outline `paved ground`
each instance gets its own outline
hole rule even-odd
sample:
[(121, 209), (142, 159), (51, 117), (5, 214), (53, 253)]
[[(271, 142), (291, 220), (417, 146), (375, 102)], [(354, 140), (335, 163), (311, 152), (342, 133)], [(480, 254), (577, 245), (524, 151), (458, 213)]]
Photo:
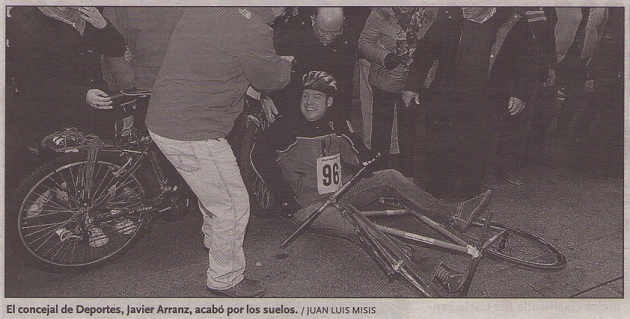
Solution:
[[(553, 272), (528, 270), (488, 259), (483, 260), (469, 293), (469, 297), (584, 298), (622, 298), (624, 294), (623, 276), (624, 202), (624, 180), (609, 178), (593, 178), (564, 168), (552, 169), (537, 167), (528, 167), (517, 171), (525, 183), (521, 187), (504, 183), (494, 192), (491, 207), (498, 221), (518, 227), (545, 238), (564, 252), (568, 263), (565, 269)], [(206, 254), (202, 245), (201, 216), (196, 209), (183, 220), (173, 223), (158, 222), (147, 236), (122, 258), (102, 268), (83, 273), (69, 274), (53, 274), (34, 269), (24, 264), (8, 250), (5, 255), (5, 297), (212, 297), (205, 289)], [(268, 291), (267, 297), (417, 297), (416, 292), (401, 282), (389, 279), (361, 248), (347, 241), (313, 234), (305, 234), (284, 251), (278, 245), (295, 227), (290, 222), (279, 217), (264, 220), (251, 217), (245, 242), (245, 251), (248, 264), (246, 275), (262, 280)], [(463, 258), (420, 248), (417, 253), (434, 254), (462, 270)]]
[[(519, 170), (525, 184), (519, 187), (505, 183), (495, 191), (491, 207), (496, 213), (496, 219), (542, 236), (562, 250), (566, 255), (568, 262), (566, 269), (554, 272), (543, 272), (524, 269), (487, 259), (482, 262), (469, 294), (472, 297), (594, 297), (623, 298), (623, 181), (619, 179), (603, 179), (580, 176), (569, 170), (533, 167)], [(114, 263), (100, 269), (78, 274), (50, 274), (26, 266), (8, 250), (5, 261), (5, 297), (192, 297), (211, 296), (204, 289), (206, 261), (200, 229), (201, 217), (197, 210), (182, 220), (175, 223), (156, 223), (152, 232), (124, 257)], [(416, 297), (415, 291), (398, 281), (390, 281), (362, 249), (347, 241), (318, 235), (305, 234), (286, 250), (279, 249), (279, 243), (294, 228), (290, 222), (281, 218), (262, 219), (252, 218), (248, 227), (245, 248), (248, 264), (247, 274), (262, 280), (268, 290), (268, 297)], [(461, 260), (438, 253), (454, 265), (460, 265)]]

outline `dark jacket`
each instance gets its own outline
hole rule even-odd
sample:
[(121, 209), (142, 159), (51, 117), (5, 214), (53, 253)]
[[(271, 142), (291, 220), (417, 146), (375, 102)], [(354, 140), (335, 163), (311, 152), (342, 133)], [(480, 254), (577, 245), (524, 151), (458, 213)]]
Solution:
[[(316, 177), (316, 166), (318, 158), (337, 154), (341, 156), (342, 164), (358, 165), (359, 161), (357, 156), (365, 160), (369, 158), (371, 153), (362, 142), (360, 137), (352, 132), (347, 125), (335, 125), (329, 116), (314, 122), (309, 122), (302, 116), (296, 119), (285, 117), (279, 119), (263, 132), (257, 141), (252, 153), (252, 162), (259, 175), (272, 192), (278, 202), (290, 202), (290, 197), (294, 197), (301, 206), (305, 207), (326, 197), (318, 193)], [(341, 177), (344, 181), (351, 170), (349, 166), (342, 166)]]
[(115, 28), (123, 34), (133, 58), (128, 62), (123, 58), (110, 58), (112, 75), (118, 87), (122, 89), (133, 87), (150, 90), (152, 89), (157, 76), (172, 33), (183, 12), (184, 8), (180, 7), (106, 7), (103, 15), (110, 20)]
[(43, 99), (47, 102), (55, 102), (74, 105), (76, 107), (88, 107), (85, 101), (87, 90), (95, 88), (106, 89), (106, 83), (103, 78), (101, 68), (101, 56), (123, 56), (125, 49), (124, 38), (109, 22), (103, 29), (97, 29), (87, 22), (83, 36), (72, 26), (42, 14), (37, 7), (15, 7), (11, 9), (12, 23), (6, 27), (11, 49), (14, 55), (16, 80), (20, 91), (24, 93), (24, 97), (28, 99)]
[(21, 106), (28, 115), (27, 123), (29, 138), (39, 140), (45, 136), (64, 127), (75, 127), (84, 132), (97, 134), (103, 138), (111, 138), (113, 134), (113, 122), (116, 118), (115, 111), (94, 110), (86, 102), (86, 94), (91, 89), (107, 90), (107, 84), (102, 75), (101, 64), (101, 55), (114, 56), (123, 56), (125, 49), (124, 39), (109, 22), (103, 29), (98, 29), (86, 22), (83, 37), (73, 26), (45, 15), (36, 7), (12, 7), (10, 21), (7, 25), (7, 37), (12, 57), (12, 70), (20, 95)]
[[(608, 79), (616, 79), (623, 84), (624, 60), (625, 53), (624, 48), (624, 11), (623, 7), (609, 8), (609, 15), (608, 22), (605, 28), (604, 34), (588, 66), (589, 73), (588, 78), (597, 80), (601, 85), (601, 80)], [(599, 86), (596, 82), (596, 87)]]
[(272, 30), (267, 24), (273, 20), (273, 11), (269, 8), (215, 7), (186, 7), (174, 30), (154, 86), (146, 119), (146, 126), (158, 135), (177, 140), (190, 141), (224, 137), (230, 132), (236, 119), (243, 109), (245, 92), (250, 85), (261, 91), (272, 91), (284, 88), (290, 80), (291, 62), (280, 58), (273, 49)]
[(333, 42), (324, 46), (315, 35), (310, 22), (306, 25), (296, 26), (290, 30), (284, 30), (273, 40), (276, 51), (279, 55), (294, 56), (295, 62), (291, 74), (291, 81), (284, 90), (272, 96), (272, 98), (280, 110), (287, 110), (293, 113), (297, 113), (303, 87), (302, 76), (311, 71), (324, 71), (330, 74), (336, 79), (338, 86), (330, 111), (335, 113), (338, 117), (344, 120), (349, 119), (353, 90), (354, 67), (356, 56), (356, 42), (351, 38), (348, 24), (344, 25), (343, 33), (336, 37)]
[[(482, 97), (506, 99), (512, 96), (527, 102), (535, 89), (537, 74), (537, 51), (532, 34), (527, 22), (520, 13), (510, 8), (500, 8), (491, 19), (501, 19), (502, 23), (497, 32), (496, 38), (489, 56), (489, 65), (488, 90), (489, 94)], [(462, 31), (463, 17), (461, 8), (450, 8), (444, 7), (439, 10), (437, 19), (420, 42), (410, 69), (405, 86), (405, 90), (419, 93), (429, 72), (434, 64), (435, 59), (439, 61), (434, 78), (429, 87), (429, 94), (435, 96), (448, 96), (452, 93)]]
[(555, 69), (557, 60), (555, 37), (555, 26), (557, 19), (555, 8), (551, 7), (527, 7), (522, 9), (525, 13), (529, 24), (532, 31), (539, 54), (539, 73), (538, 82), (543, 83), (547, 78), (549, 73), (549, 69)]

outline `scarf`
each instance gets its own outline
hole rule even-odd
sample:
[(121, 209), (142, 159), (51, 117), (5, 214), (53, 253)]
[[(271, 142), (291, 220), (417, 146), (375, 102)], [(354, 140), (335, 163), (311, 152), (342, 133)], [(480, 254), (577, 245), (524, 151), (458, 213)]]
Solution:
[(396, 39), (396, 54), (403, 62), (405, 69), (413, 62), (412, 56), (416, 49), (419, 38), (419, 30), (426, 21), (426, 14), (425, 16), (426, 8), (424, 7), (415, 7), (408, 11), (404, 11), (399, 7), (392, 7), (392, 10), (397, 21), (404, 33), (404, 39)]

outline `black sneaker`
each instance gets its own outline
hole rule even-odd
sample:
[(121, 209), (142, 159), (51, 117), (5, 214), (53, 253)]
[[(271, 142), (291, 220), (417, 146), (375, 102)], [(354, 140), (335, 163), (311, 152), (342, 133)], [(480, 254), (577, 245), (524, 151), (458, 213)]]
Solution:
[(219, 290), (207, 288), (214, 294), (222, 295), (230, 297), (238, 298), (242, 298), (261, 297), (267, 292), (262, 286), (259, 281), (246, 278), (244, 278), (241, 282), (234, 286), (230, 288), (223, 290)]
[(463, 281), (463, 274), (452, 269), (440, 262), (436, 267), (433, 273), (433, 278), (441, 285), (450, 293), (454, 293), (458, 291)]
[(452, 218), (454, 228), (462, 232), (467, 229), (475, 218), (485, 210), (489, 203), (490, 199), (491, 190), (487, 190), (487, 191), (471, 199), (462, 202), (451, 204), (452, 210), (449, 214)]

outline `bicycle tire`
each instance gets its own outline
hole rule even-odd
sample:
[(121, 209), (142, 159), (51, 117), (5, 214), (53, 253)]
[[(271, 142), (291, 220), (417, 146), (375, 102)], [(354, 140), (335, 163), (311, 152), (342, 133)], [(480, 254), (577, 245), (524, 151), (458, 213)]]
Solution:
[[(491, 245), (487, 247), (484, 253), (495, 259), (503, 260), (518, 265), (535, 269), (544, 269), (551, 270), (564, 268), (566, 265), (566, 257), (555, 247), (544, 239), (515, 227), (505, 225), (492, 221), (490, 225), (489, 233), (486, 238), (487, 239), (497, 234), (505, 229), (505, 233)], [(472, 244), (476, 244), (477, 235), (481, 233), (483, 226), (483, 222), (473, 222), (470, 228), (463, 233), (458, 232), (463, 239)]]
[[(118, 153), (99, 151), (94, 168), (94, 181), (88, 195), (95, 207), (99, 206), (103, 209), (82, 211), (78, 193), (83, 189), (79, 184), (80, 171), (86, 166), (87, 152), (64, 154), (44, 164), (27, 178), (17, 190), (8, 205), (6, 229), (10, 246), (26, 263), (44, 271), (55, 272), (81, 271), (101, 266), (115, 259), (133, 247), (143, 236), (148, 228), (149, 216), (144, 212), (136, 212), (133, 216), (129, 214), (100, 223), (88, 224), (101, 214), (108, 214), (138, 207), (144, 199), (156, 196), (158, 188), (156, 181), (148, 177), (147, 173), (140, 169), (117, 185), (113, 172), (124, 165), (125, 159)], [(81, 229), (89, 229), (81, 233)], [(82, 223), (89, 226), (82, 227)]]

